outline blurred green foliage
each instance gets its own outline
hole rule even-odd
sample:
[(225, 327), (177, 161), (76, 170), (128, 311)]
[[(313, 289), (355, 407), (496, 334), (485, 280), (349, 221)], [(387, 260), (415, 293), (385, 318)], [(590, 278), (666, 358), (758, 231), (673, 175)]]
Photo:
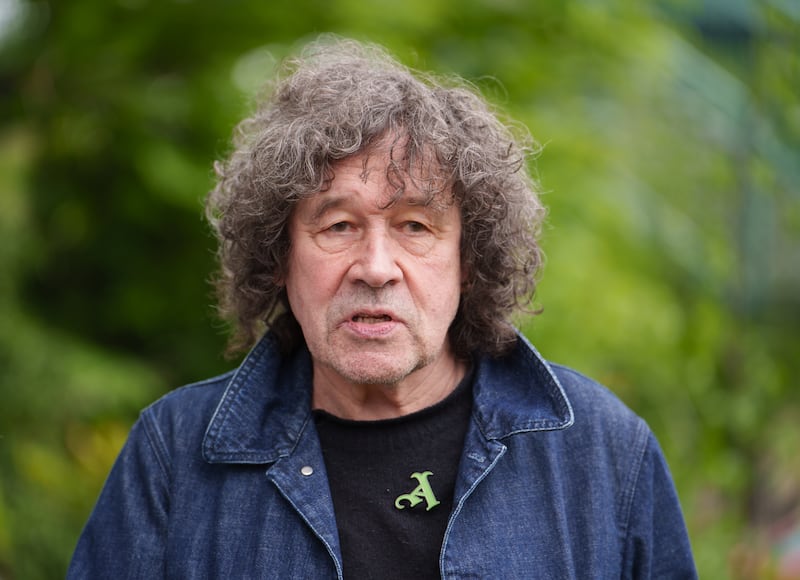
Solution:
[(551, 212), (544, 243), (549, 260), (536, 300), (545, 314), (520, 323), (544, 354), (604, 381), (651, 424), (666, 451), (681, 495), (701, 574), (705, 578), (778, 578), (782, 539), (800, 520), (800, 388), (800, 10), (790, 0), (681, 2), (461, 0), (255, 2), (200, 0), (0, 0), (0, 469), (0, 579), (32, 579), (62, 577), (72, 549), (107, 472), (138, 410), (170, 388), (230, 367), (220, 356), (225, 339), (206, 281), (213, 269), (213, 242), (202, 220), (202, 199), (212, 183), (211, 161), (225, 154), (233, 126), (244, 114), (277, 61), (311, 36), (328, 31), (382, 43), (415, 68), (457, 73), (474, 81), (497, 106), (528, 126), (545, 147), (536, 167)]

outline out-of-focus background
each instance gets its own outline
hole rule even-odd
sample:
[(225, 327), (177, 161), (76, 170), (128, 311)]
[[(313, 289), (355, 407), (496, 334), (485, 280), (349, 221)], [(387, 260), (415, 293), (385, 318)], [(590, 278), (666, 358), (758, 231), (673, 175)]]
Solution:
[(460, 74), (475, 82), (492, 102), (528, 126), (544, 148), (535, 166), (551, 213), (543, 244), (549, 258), (536, 300), (545, 312), (522, 327), (547, 357), (579, 369), (605, 383), (653, 426), (672, 468), (703, 578), (800, 578), (800, 66), (800, 4), (795, 0), (600, 1), (562, 0), (296, 0), (292, 2), (185, 0), (0, 0), (0, 580), (62, 578), (76, 539), (125, 435), (141, 408), (170, 389), (221, 371), (236, 363), (223, 360), (224, 328), (215, 317), (208, 279), (213, 269), (213, 242), (202, 217), (202, 200), (212, 184), (212, 162), (225, 154), (234, 125), (247, 111), (278, 60), (318, 33), (331, 32), (382, 43), (413, 68)]

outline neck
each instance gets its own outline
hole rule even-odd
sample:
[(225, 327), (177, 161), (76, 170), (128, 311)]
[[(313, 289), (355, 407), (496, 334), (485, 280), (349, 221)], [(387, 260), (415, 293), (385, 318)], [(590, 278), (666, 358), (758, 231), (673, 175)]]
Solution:
[(462, 361), (453, 359), (446, 365), (434, 364), (418, 369), (396, 384), (354, 384), (343, 379), (329, 367), (314, 368), (313, 408), (323, 410), (333, 415), (344, 419), (364, 421), (390, 419), (410, 414), (435, 404), (447, 397), (457, 386), (465, 375), (467, 365)]

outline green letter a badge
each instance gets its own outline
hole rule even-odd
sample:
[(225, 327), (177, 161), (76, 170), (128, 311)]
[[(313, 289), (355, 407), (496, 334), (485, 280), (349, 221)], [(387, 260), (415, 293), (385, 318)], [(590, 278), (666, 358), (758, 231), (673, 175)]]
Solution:
[[(395, 507), (401, 510), (407, 507), (414, 507), (424, 500), (427, 504), (426, 511), (429, 511), (440, 503), (435, 496), (431, 487), (428, 481), (428, 477), (434, 474), (430, 471), (425, 471), (421, 473), (419, 472), (412, 473), (410, 477), (417, 480), (419, 484), (416, 488), (409, 493), (398, 496), (395, 501)], [(409, 502), (406, 504), (402, 503), (405, 501)]]

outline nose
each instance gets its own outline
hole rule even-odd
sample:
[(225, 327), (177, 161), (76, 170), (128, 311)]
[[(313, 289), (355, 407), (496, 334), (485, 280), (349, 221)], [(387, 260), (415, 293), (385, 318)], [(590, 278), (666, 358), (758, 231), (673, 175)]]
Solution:
[(357, 243), (355, 260), (352, 264), (349, 272), (351, 279), (355, 282), (362, 282), (373, 288), (380, 288), (399, 281), (403, 276), (403, 272), (397, 261), (399, 248), (388, 232), (378, 229), (367, 231), (362, 239)]

